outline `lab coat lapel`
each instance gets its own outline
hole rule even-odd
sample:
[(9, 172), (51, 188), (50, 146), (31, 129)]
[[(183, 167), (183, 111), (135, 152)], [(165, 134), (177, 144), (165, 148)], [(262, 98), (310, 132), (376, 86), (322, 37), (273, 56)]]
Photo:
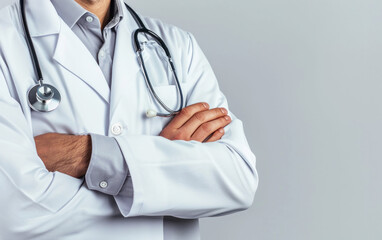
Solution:
[(81, 41), (62, 20), (57, 13), (52, 3), (48, 0), (32, 0), (30, 1), (26, 1), (26, 9), (29, 28), (33, 41), (37, 41), (46, 36), (54, 34), (58, 34), (58, 40), (54, 50), (54, 54), (53, 59), (66, 69), (88, 84), (93, 89), (107, 102), (109, 103), (110, 89), (101, 70), (91, 54), (86, 47)]
[(93, 89), (107, 102), (109, 102), (110, 93), (110, 89), (104, 76), (102, 71), (97, 63), (91, 54), (86, 47), (81, 41), (71, 30), (66, 24), (62, 23), (56, 47), (53, 58), (62, 66), (69, 71), (85, 82)]
[[(142, 87), (144, 87), (144, 83), (141, 76), (140, 68), (138, 64), (136, 53), (133, 49), (132, 36), (133, 31), (137, 28), (133, 18), (132, 18), (124, 7), (124, 19), (121, 21), (117, 30), (116, 45), (113, 63), (113, 76), (111, 90), (112, 92), (110, 106), (111, 121), (127, 121), (126, 123), (131, 131), (128, 132), (134, 132), (134, 129), (137, 129), (137, 118), (142, 117), (137, 115), (137, 111), (139, 113), (140, 105), (143, 104), (141, 100), (142, 96)], [(112, 119), (117, 117), (114, 113), (119, 113), (118, 119)], [(123, 116), (119, 115), (124, 112)]]

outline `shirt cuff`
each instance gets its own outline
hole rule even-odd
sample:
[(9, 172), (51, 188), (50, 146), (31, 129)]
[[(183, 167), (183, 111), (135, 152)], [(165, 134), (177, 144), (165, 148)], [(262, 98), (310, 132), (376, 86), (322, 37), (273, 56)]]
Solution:
[(86, 183), (89, 189), (98, 191), (106, 194), (115, 196), (119, 193), (126, 180), (129, 171), (127, 165), (120, 148), (117, 142), (114, 138), (101, 135), (94, 134), (90, 134), (92, 143), (92, 152), (90, 161), (88, 169), (85, 178)]

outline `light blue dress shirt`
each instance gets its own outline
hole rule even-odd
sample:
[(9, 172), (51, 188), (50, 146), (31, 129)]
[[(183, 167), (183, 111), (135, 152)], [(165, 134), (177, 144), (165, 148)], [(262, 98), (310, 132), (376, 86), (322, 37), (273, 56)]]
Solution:
[[(101, 69), (110, 87), (112, 83), (112, 69), (115, 45), (116, 37), (116, 30), (123, 17), (122, 3), (119, 1), (112, 0), (110, 8), (110, 20), (102, 30), (101, 24), (97, 16), (86, 10), (73, 0), (51, 0), (58, 14), (84, 44), (97, 62)], [(127, 166), (118, 144), (114, 138), (90, 133), (92, 142), (92, 153), (90, 163), (85, 177), (87, 185), (90, 189), (99, 191), (106, 194), (113, 195), (118, 194), (126, 179), (128, 172)]]

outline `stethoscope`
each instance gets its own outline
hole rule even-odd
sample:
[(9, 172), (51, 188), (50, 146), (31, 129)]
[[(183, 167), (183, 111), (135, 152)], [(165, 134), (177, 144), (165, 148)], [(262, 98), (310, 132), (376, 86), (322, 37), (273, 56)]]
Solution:
[[(146, 27), (136, 12), (129, 6), (125, 3), (128, 10), (133, 17), (139, 28), (133, 32), (133, 45), (143, 75), (149, 92), (160, 105), (168, 113), (161, 113), (151, 109), (147, 110), (146, 116), (150, 118), (158, 116), (161, 117), (170, 117), (176, 115), (182, 110), (184, 102), (184, 96), (176, 73), (174, 64), (169, 50), (164, 41), (154, 32), (146, 28)], [(148, 36), (156, 42), (164, 51), (167, 57), (172, 73), (174, 77), (178, 95), (176, 96), (180, 98), (179, 108), (174, 110), (167, 106), (160, 98), (155, 91), (149, 78), (142, 54), (143, 49), (139, 41), (139, 35), (143, 33), (146, 37)], [(61, 101), (61, 94), (54, 86), (45, 83), (39, 62), (29, 30), (27, 21), (24, 0), (20, 0), (22, 20), (26, 37), (27, 44), (31, 55), (32, 61), (37, 77), (36, 85), (33, 86), (28, 92), (28, 103), (32, 110), (39, 112), (49, 112), (55, 110), (59, 105)]]

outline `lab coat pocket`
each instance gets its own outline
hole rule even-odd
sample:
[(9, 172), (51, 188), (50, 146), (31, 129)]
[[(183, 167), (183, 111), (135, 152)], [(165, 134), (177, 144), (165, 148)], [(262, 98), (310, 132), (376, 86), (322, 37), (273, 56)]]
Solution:
[(150, 41), (146, 42), (142, 42), (141, 45), (143, 49), (142, 54), (143, 59), (148, 78), (153, 86), (164, 86), (171, 85), (175, 84), (175, 79), (172, 71), (167, 57), (164, 50), (154, 41)]

